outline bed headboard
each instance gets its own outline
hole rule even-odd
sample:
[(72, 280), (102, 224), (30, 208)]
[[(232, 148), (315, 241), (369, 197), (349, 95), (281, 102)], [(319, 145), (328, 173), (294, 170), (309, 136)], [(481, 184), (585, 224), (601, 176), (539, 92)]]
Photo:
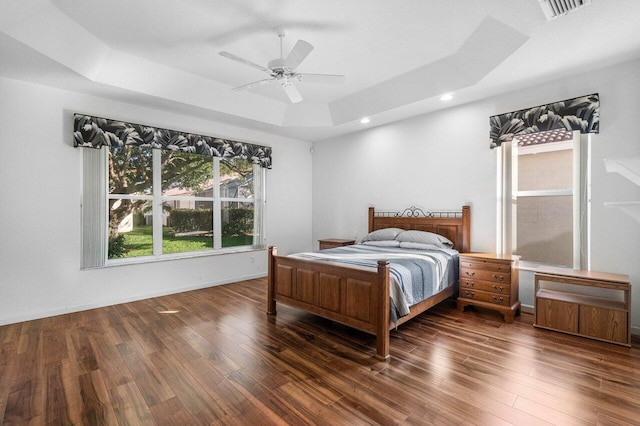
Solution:
[(455, 211), (425, 211), (417, 207), (412, 206), (402, 211), (376, 211), (373, 207), (369, 207), (369, 232), (380, 229), (393, 227), (408, 230), (417, 230), (430, 232), (439, 234), (444, 236), (454, 243), (454, 248), (462, 253), (470, 252), (470, 206), (462, 206), (461, 210)]

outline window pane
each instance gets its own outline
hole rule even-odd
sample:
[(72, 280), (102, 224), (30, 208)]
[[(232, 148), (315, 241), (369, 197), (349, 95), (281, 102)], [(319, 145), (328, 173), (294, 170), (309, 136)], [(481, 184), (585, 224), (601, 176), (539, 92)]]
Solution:
[(518, 155), (518, 191), (544, 190), (563, 189), (571, 189), (573, 185), (573, 150), (565, 150), (545, 152), (523, 155)]
[(517, 199), (517, 246), (516, 253), (522, 256), (523, 260), (549, 263), (569, 266), (573, 266), (573, 201), (571, 196), (556, 196), (552, 197), (522, 197)]
[(213, 158), (209, 156), (170, 151), (162, 151), (161, 161), (162, 163), (162, 191), (163, 196), (212, 196)]
[(230, 202), (222, 202), (222, 209), (221, 213), (222, 221), (222, 247), (228, 247), (249, 245), (253, 245), (254, 221), (254, 203)]
[(254, 194), (253, 173), (253, 165), (246, 160), (238, 159), (232, 160), (222, 160), (220, 163), (220, 198), (253, 198)]
[(209, 250), (213, 249), (213, 202), (196, 201), (171, 200), (163, 203), (163, 254), (171, 253), (194, 252), (198, 251)]
[(109, 193), (114, 194), (141, 195), (148, 195), (152, 194), (152, 148), (130, 146), (113, 148), (109, 149)]
[(148, 256), (153, 255), (152, 221), (151, 202), (143, 200), (109, 199), (109, 238), (108, 259), (127, 257)]

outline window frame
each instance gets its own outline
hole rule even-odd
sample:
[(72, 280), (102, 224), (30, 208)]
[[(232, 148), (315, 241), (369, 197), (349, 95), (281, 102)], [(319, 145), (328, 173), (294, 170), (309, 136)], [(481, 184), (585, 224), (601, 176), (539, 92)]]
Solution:
[[(266, 168), (253, 164), (254, 197), (232, 200), (252, 203), (254, 211), (254, 224), (253, 245), (222, 247), (221, 213), (220, 180), (220, 157), (210, 157), (213, 162), (213, 193), (211, 197), (202, 196), (188, 197), (188, 200), (213, 202), (213, 247), (208, 250), (173, 253), (163, 253), (162, 225), (163, 202), (187, 198), (183, 196), (167, 196), (162, 194), (161, 158), (162, 150), (152, 149), (153, 174), (152, 195), (111, 194), (109, 190), (109, 178), (108, 174), (109, 162), (108, 148), (83, 150), (83, 196), (81, 207), (82, 233), (82, 244), (81, 269), (87, 269), (209, 256), (234, 253), (263, 250), (266, 246), (265, 220), (266, 198)], [(153, 227), (153, 251), (152, 255), (123, 258), (108, 258), (109, 212), (109, 201), (115, 199), (139, 199), (152, 201)]]
[[(497, 148), (497, 215), (496, 252), (504, 254), (515, 254), (517, 247), (516, 217), (512, 207), (517, 202), (517, 198), (542, 196), (571, 195), (573, 200), (573, 261), (572, 268), (590, 270), (590, 250), (591, 166), (591, 134), (582, 134), (578, 131), (573, 131), (573, 138), (570, 142), (573, 155), (573, 183), (572, 188), (544, 190), (513, 191), (513, 183), (517, 176), (517, 163), (512, 160), (518, 156), (517, 135), (511, 143), (505, 143)], [(520, 261), (520, 269), (534, 268), (541, 265), (551, 265), (545, 262), (532, 261), (524, 259)], [(563, 144), (567, 142), (551, 142), (550, 144)], [(542, 152), (546, 148), (540, 148)]]

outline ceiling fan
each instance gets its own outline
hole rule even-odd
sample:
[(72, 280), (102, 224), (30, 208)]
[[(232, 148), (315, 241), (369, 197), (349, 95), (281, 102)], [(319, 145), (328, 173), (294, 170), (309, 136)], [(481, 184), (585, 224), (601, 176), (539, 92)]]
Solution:
[(311, 44), (303, 40), (298, 40), (294, 47), (285, 59), (283, 55), (283, 39), (286, 34), (285, 30), (281, 27), (277, 27), (275, 30), (280, 40), (280, 58), (272, 59), (265, 67), (244, 59), (225, 51), (218, 52), (222, 56), (267, 73), (269, 78), (261, 80), (237, 87), (231, 89), (234, 91), (249, 89), (274, 82), (280, 83), (289, 99), (293, 103), (301, 102), (303, 99), (294, 82), (307, 83), (334, 84), (342, 84), (345, 80), (345, 75), (296, 73), (297, 68), (313, 49)]

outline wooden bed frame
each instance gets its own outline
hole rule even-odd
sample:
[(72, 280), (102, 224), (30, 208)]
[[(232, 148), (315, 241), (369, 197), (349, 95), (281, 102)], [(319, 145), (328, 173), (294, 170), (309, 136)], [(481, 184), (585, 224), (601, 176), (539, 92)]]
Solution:
[[(268, 269), (268, 289), (267, 314), (276, 315), (276, 301), (298, 308), (376, 336), (376, 358), (383, 360), (389, 358), (389, 331), (458, 292), (458, 286), (454, 285), (437, 294), (410, 307), (410, 314), (398, 319), (397, 324), (390, 321), (390, 284), (389, 265), (387, 261), (379, 260), (377, 270), (336, 265), (325, 262), (300, 259), (277, 255), (277, 248), (273, 246), (269, 248)], [(461, 210), (456, 212), (426, 212), (413, 206), (401, 212), (376, 212), (373, 207), (369, 207), (369, 232), (380, 229), (394, 227), (409, 230), (421, 230), (440, 234), (454, 242), (454, 248), (461, 252), (470, 252), (470, 206), (463, 206)]]

